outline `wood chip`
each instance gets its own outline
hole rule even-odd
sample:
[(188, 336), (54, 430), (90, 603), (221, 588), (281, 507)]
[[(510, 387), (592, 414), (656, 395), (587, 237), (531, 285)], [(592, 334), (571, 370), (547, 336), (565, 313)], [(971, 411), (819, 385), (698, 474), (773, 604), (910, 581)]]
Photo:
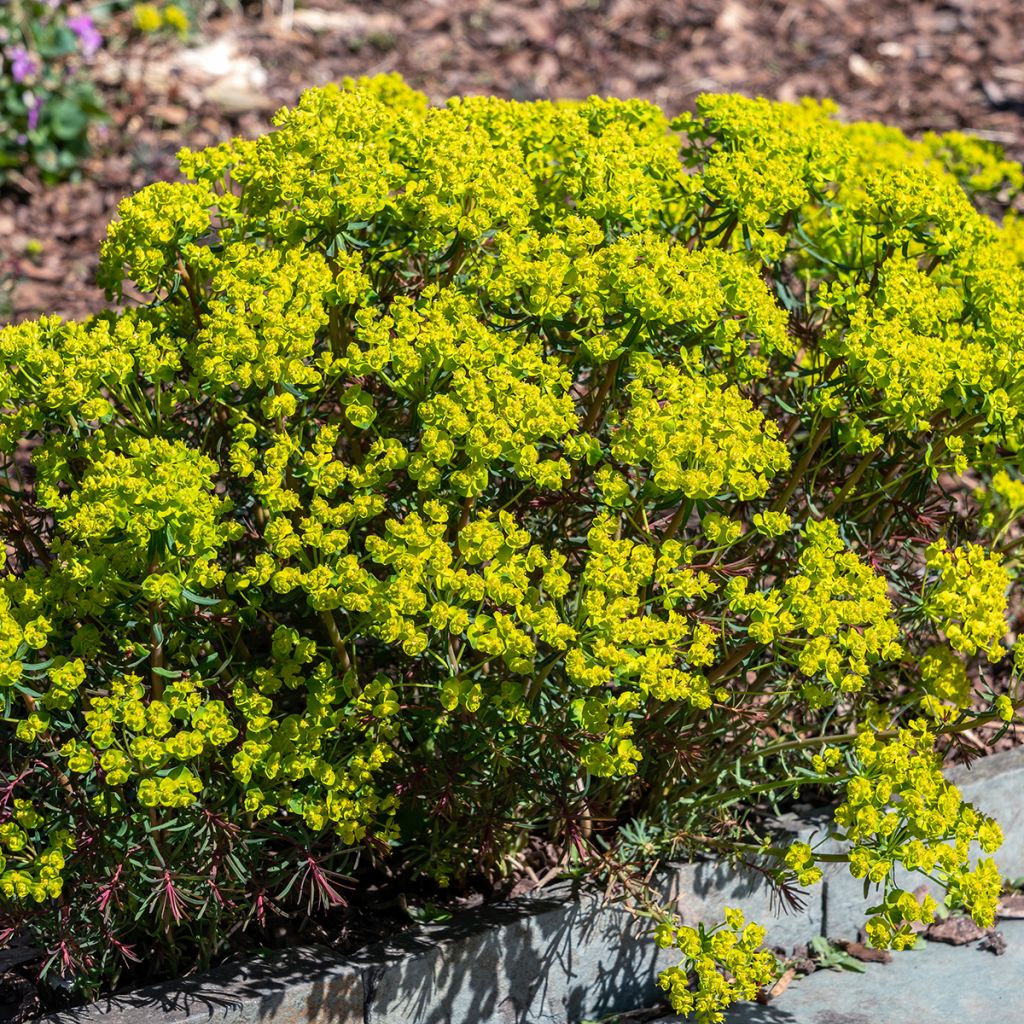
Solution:
[(762, 989), (758, 992), (757, 999), (759, 1003), (766, 1004), (780, 995), (787, 989), (796, 976), (797, 972), (796, 967), (789, 967), (782, 975), (768, 990)]
[(924, 932), (924, 937), (928, 940), (954, 945), (965, 945), (982, 938), (986, 935), (985, 929), (979, 927), (971, 918), (959, 914), (933, 924)]
[(533, 891), (538, 887), (535, 878), (526, 877), (524, 876), (515, 883), (508, 894), (508, 898), (517, 898)]
[(978, 946), (979, 950), (987, 951), (997, 956), (1005, 954), (1007, 947), (1007, 943), (1005, 938), (1002, 933), (996, 930), (991, 930), (981, 941)]
[(33, 281), (53, 283), (63, 281), (66, 276), (66, 269), (58, 265), (49, 264), (40, 266), (30, 263), (23, 263), (20, 268), (20, 273), (23, 277)]
[(1024, 918), (1024, 894), (1013, 894), (1002, 897), (997, 906), (997, 917), (1004, 919), (1011, 919)]
[(873, 963), (890, 963), (892, 959), (891, 953), (886, 950), (875, 949), (857, 941), (851, 941), (841, 945), (847, 954), (862, 962)]
[(882, 82), (882, 76), (878, 70), (861, 55), (853, 52), (848, 59), (848, 66), (852, 74), (871, 85), (877, 86)]
[(155, 120), (174, 126), (179, 126), (185, 123), (189, 117), (189, 111), (183, 107), (171, 104), (160, 104), (150, 108), (149, 112), (151, 117)]
[(292, 20), (294, 26), (314, 32), (331, 33), (347, 38), (363, 38), (370, 35), (381, 34), (398, 34), (403, 28), (403, 21), (395, 14), (383, 11), (371, 12), (362, 6), (351, 5), (336, 10), (302, 9), (295, 12)]
[(203, 99), (227, 114), (235, 114), (251, 111), (268, 110), (273, 107), (273, 102), (269, 97), (234, 81), (224, 80), (213, 83), (204, 90)]

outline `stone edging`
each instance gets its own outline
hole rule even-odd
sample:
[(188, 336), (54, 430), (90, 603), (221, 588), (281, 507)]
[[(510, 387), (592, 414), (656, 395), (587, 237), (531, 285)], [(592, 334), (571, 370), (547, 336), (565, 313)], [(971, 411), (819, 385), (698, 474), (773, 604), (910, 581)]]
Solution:
[[(211, 1020), (234, 1024), (560, 1024), (655, 1003), (657, 972), (678, 958), (656, 949), (640, 923), (593, 892), (565, 885), (528, 897), (468, 912), (448, 924), (423, 927), (343, 958), (326, 949), (302, 948), (225, 965), (201, 977), (153, 986), (128, 995), (44, 1018), (50, 1024), (196, 1024)], [(837, 868), (829, 872), (802, 912), (786, 914), (773, 905), (765, 882), (711, 861), (670, 866), (663, 874), (665, 891), (687, 922), (717, 919), (725, 905), (737, 906), (768, 927), (768, 944), (788, 947), (817, 935), (851, 936), (862, 922), (866, 905), (862, 884)], [(955, 768), (948, 774), (970, 802), (999, 819), (1007, 838), (996, 859), (1005, 877), (1024, 876), (1024, 746), (977, 761), (971, 769)], [(814, 823), (793, 818), (781, 826), (808, 839), (817, 829)]]

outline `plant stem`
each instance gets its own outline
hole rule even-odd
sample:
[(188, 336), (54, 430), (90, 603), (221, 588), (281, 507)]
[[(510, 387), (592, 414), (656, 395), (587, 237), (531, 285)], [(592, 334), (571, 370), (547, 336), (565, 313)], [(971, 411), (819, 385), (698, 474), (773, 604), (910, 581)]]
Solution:
[(324, 625), (333, 648), (344, 672), (349, 672), (352, 667), (351, 660), (332, 611), (324, 610), (318, 614)]
[(820, 425), (809, 442), (784, 489), (771, 505), (772, 511), (778, 511), (783, 509), (804, 476), (817, 450), (831, 429), (832, 424), (830, 420), (826, 419)]

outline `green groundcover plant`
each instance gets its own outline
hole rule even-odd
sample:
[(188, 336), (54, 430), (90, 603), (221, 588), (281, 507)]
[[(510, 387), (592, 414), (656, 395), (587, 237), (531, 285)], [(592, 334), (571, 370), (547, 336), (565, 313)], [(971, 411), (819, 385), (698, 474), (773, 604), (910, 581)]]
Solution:
[[(455, 887), (507, 874), (532, 833), (548, 834), (580, 863), (711, 853), (743, 859), (786, 891), (820, 881), (823, 862), (841, 862), (880, 893), (867, 930), (876, 946), (908, 947), (936, 904), (895, 886), (899, 867), (922, 871), (982, 923), (991, 923), (1001, 882), (990, 857), (1002, 834), (941, 777), (943, 755), (979, 724), (1015, 722), (1023, 658), (1009, 628), (1021, 546), (1024, 343), (1024, 225), (990, 216), (1022, 186), (1022, 171), (987, 144), (954, 134), (914, 141), (882, 125), (838, 123), (833, 107), (707, 95), (674, 122), (646, 102), (519, 103), (476, 97), (433, 108), (395, 77), (309, 91), (268, 136), (180, 154), (186, 183), (156, 183), (123, 202), (102, 249), (101, 277), (114, 297), (128, 279), (145, 302), (77, 324), (50, 317), (0, 331), (5, 567), (1, 580), (0, 928), (46, 949), (46, 969), (95, 995), (144, 954), (151, 970), (182, 972), (266, 934), (276, 916), (310, 913), (356, 898), (347, 877), (366, 868)], [(674, 1007), (710, 1022), (772, 974), (761, 928), (731, 910), (719, 927), (691, 927), (649, 904), (656, 940), (681, 952), (662, 980)], [(758, 833), (756, 812), (806, 791), (839, 800), (822, 842), (778, 847)]]

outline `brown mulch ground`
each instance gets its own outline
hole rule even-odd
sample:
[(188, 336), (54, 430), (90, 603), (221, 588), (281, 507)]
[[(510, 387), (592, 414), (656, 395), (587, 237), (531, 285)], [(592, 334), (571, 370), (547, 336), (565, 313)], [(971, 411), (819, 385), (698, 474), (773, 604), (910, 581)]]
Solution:
[[(541, 97), (641, 96), (675, 112), (688, 108), (702, 91), (737, 91), (790, 101), (804, 95), (839, 99), (847, 119), (883, 119), (911, 131), (966, 129), (1003, 144), (1014, 158), (1024, 158), (1024, 7), (1019, 0), (534, 0), (389, 0), (354, 5), (331, 0), (307, 0), (290, 27), (259, 18), (211, 20), (191, 47), (221, 43), (205, 61), (216, 72), (229, 71), (240, 56), (243, 72), (214, 81), (191, 68), (167, 71), (167, 62), (176, 58), (172, 44), (127, 39), (99, 70), (113, 118), (81, 183), (45, 189), (26, 178), (0, 202), (0, 273), (15, 280), (14, 320), (51, 312), (78, 319), (96, 310), (104, 301), (93, 280), (98, 242), (119, 198), (153, 180), (175, 176), (174, 152), (184, 143), (194, 147), (266, 129), (272, 109), (293, 102), (304, 87), (354, 75), (397, 70), (437, 101), (455, 93), (492, 93), (522, 99)], [(30, 259), (25, 248), (30, 239), (42, 243), (42, 254)]]

